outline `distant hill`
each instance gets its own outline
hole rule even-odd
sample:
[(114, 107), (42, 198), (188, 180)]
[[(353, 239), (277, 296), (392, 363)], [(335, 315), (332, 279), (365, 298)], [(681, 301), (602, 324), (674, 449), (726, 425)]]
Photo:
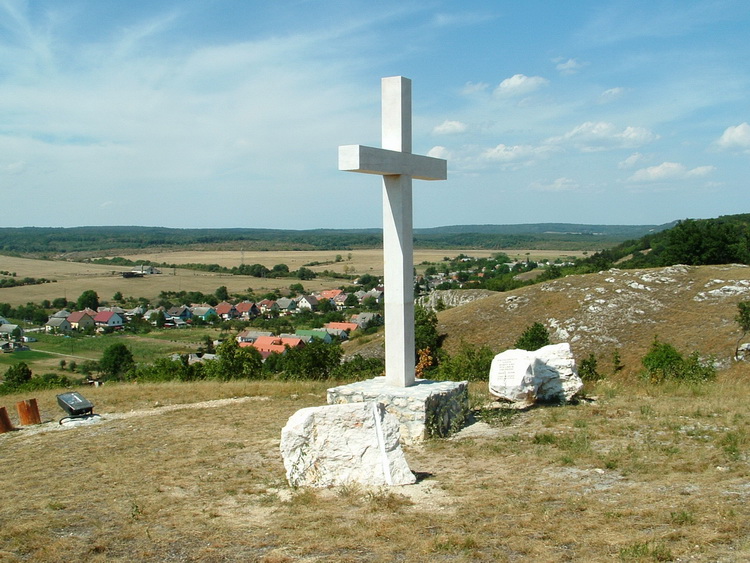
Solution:
[(530, 234), (603, 236), (610, 238), (621, 238), (628, 239), (642, 236), (654, 232), (658, 232), (673, 227), (678, 221), (674, 221), (663, 225), (598, 225), (555, 223), (545, 223), (502, 225), (487, 224), (483, 225), (462, 225), (415, 229), (415, 235), (431, 235), (464, 234), (468, 233), (481, 234), (526, 235)]
[[(376, 247), (382, 245), (382, 229), (329, 229), (293, 230), (238, 228), (216, 229), (180, 229), (156, 227), (122, 226), (91, 226), (87, 227), (59, 228), (45, 227), (0, 228), (0, 253), (24, 255), (44, 255), (50, 257), (63, 254), (105, 252), (114, 250), (176, 247), (189, 247), (201, 249), (295, 250), (341, 250)], [(521, 225), (474, 225), (450, 226), (415, 230), (415, 246), (425, 248), (505, 248), (589, 250), (608, 248), (629, 239), (660, 231), (672, 225), (619, 226), (542, 223)]]

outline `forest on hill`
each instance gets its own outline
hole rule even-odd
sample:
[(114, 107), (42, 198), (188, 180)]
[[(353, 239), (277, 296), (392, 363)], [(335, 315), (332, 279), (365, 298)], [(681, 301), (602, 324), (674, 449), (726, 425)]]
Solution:
[[(118, 250), (178, 247), (260, 250), (345, 250), (379, 247), (382, 243), (382, 229), (346, 229), (285, 230), (240, 228), (208, 229), (184, 229), (130, 226), (90, 226), (66, 228), (40, 227), (0, 228), (0, 254), (53, 256), (61, 254)], [(607, 248), (628, 239), (663, 230), (672, 225), (607, 226), (603, 225), (549, 224), (519, 225), (468, 225), (414, 230), (414, 243), (417, 248), (551, 249), (583, 250)]]
[(577, 273), (581, 273), (605, 270), (614, 266), (627, 269), (661, 267), (677, 264), (693, 265), (736, 264), (750, 264), (750, 214), (725, 215), (715, 219), (693, 220), (687, 219), (666, 230), (650, 233), (636, 240), (629, 240), (595, 254), (577, 263)]

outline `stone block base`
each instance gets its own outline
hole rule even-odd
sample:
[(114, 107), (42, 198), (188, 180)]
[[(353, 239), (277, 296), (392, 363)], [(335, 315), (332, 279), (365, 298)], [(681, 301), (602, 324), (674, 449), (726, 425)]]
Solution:
[(468, 382), (435, 381), (418, 379), (414, 385), (403, 388), (386, 384), (385, 377), (377, 377), (372, 379), (328, 389), (327, 394), (327, 403), (332, 404), (353, 403), (371, 401), (382, 403), (388, 412), (392, 414), (399, 420), (400, 428), (401, 442), (407, 444), (419, 443), (431, 437), (446, 437), (461, 428), (468, 414)]

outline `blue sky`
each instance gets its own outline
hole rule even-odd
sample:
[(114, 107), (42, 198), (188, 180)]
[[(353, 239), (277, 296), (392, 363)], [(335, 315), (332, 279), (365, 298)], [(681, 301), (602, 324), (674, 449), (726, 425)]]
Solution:
[(448, 159), (448, 181), (414, 183), (414, 227), (466, 224), (508, 224), (550, 222), (601, 224), (659, 224), (681, 218), (705, 218), (745, 212), (750, 162), (750, 1), (708, 1), (421, 1), (87, 0), (0, 0), (0, 226), (142, 225), (176, 227), (342, 228), (382, 226), (379, 178), (337, 171), (337, 146), (349, 144), (380, 146), (380, 77), (402, 75), (413, 79), (414, 152)]

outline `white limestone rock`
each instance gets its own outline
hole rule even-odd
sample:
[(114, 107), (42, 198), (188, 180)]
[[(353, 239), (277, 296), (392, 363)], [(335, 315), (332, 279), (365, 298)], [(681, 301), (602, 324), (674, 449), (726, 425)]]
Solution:
[(399, 423), (393, 415), (387, 413), (383, 404), (374, 402), (363, 402), (304, 408), (292, 415), (282, 430), (280, 446), (288, 482), (292, 487), (329, 487), (355, 483), (367, 486), (401, 485), (412, 484), (417, 480), (409, 468), (399, 443)]
[(499, 353), (492, 361), (489, 377), (489, 392), (495, 396), (514, 403), (531, 404), (538, 402), (567, 402), (582, 389), (583, 383), (578, 375), (574, 357), (568, 343), (545, 346), (535, 351), (514, 349)]

